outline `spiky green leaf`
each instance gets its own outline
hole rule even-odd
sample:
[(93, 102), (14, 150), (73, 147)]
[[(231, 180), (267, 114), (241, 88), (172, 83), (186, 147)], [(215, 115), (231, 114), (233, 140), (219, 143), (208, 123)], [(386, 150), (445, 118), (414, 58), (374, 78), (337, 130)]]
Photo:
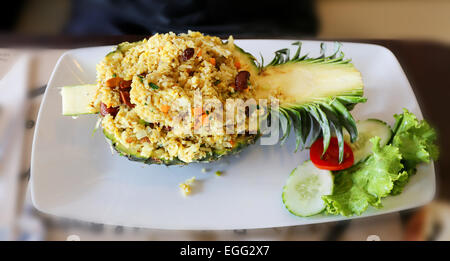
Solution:
[(346, 64), (351, 62), (351, 59), (345, 59), (344, 54), (341, 50), (341, 43), (335, 43), (335, 51), (330, 55), (326, 56), (326, 44), (321, 42), (321, 55), (317, 57), (313, 58), (308, 56), (308, 54), (304, 55), (305, 56), (300, 56), (302, 46), (301, 42), (295, 42), (291, 45), (297, 45), (298, 47), (293, 57), (290, 57), (290, 50), (287, 48), (281, 49), (275, 52), (274, 58), (272, 60), (266, 67), (271, 66), (276, 66), (289, 63), (300, 63), (298, 62), (307, 63), (311, 63), (334, 64)]

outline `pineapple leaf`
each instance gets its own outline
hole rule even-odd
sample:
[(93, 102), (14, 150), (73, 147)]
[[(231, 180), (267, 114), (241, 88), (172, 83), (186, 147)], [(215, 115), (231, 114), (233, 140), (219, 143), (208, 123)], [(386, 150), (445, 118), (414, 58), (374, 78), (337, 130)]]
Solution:
[(329, 120), (331, 129), (334, 134), (337, 138), (338, 139), (339, 151), (339, 162), (342, 162), (344, 154), (344, 143), (342, 129), (341, 121), (338, 117), (339, 114), (337, 112), (330, 104), (326, 102), (320, 101), (319, 103), (323, 108)]
[(281, 139), (281, 145), (284, 145), (290, 133), (291, 127), (291, 118), (285, 109), (281, 108), (279, 108), (280, 112), (284, 117), (286, 120), (287, 125), (285, 130), (283, 130), (284, 133)]
[(339, 151), (339, 162), (340, 164), (343, 160), (344, 152), (344, 140), (343, 136), (342, 127), (339, 123), (340, 122), (331, 121), (330, 124), (336, 136), (338, 141)]
[(323, 138), (324, 140), (323, 144), (324, 146), (322, 155), (324, 155), (327, 150), (328, 149), (331, 137), (331, 133), (330, 122), (327, 117), (326, 114), (319, 105), (316, 105), (317, 109), (318, 112), (322, 119), (323, 125), (321, 125), (322, 129)]
[(356, 139), (357, 135), (356, 124), (347, 107), (351, 106), (366, 99), (359, 97), (355, 98), (351, 96), (339, 96), (320, 99), (310, 103), (299, 105), (291, 105), (284, 107), (280, 107), (277, 113), (282, 114), (286, 121), (286, 126), (283, 124), (283, 135), (281, 139), (282, 146), (287, 139), (290, 133), (290, 128), (292, 127), (296, 136), (296, 144), (295, 153), (299, 148), (302, 150), (311, 146), (318, 137), (322, 135), (324, 142), (324, 152), (326, 152), (332, 135), (336, 136), (338, 140), (339, 150), (339, 161), (342, 162), (344, 154), (344, 147), (343, 130), (344, 128), (349, 132), (352, 139)]
[[(311, 63), (334, 64), (346, 64), (352, 61), (349, 59), (344, 59), (344, 54), (341, 50), (342, 45), (336, 41), (335, 46), (335, 51), (331, 55), (327, 56), (326, 53), (326, 44), (322, 42), (320, 46), (321, 50), (321, 55), (317, 57), (313, 58), (308, 57), (308, 54), (304, 55), (305, 56), (300, 56), (302, 44), (301, 42), (295, 42), (291, 45), (297, 45), (298, 47), (294, 56), (290, 59), (290, 50), (287, 48), (281, 49), (275, 52), (275, 55), (271, 62), (265, 67), (272, 66), (276, 66), (289, 63), (296, 63), (300, 62), (305, 63)], [(260, 67), (261, 70), (264, 67)]]
[(338, 96), (337, 99), (343, 104), (347, 106), (347, 104), (353, 104), (365, 102), (367, 101), (367, 98), (359, 96)]
[(334, 99), (332, 103), (332, 105), (336, 110), (336, 112), (340, 114), (341, 122), (341, 123), (349, 133), (351, 138), (351, 142), (355, 142), (357, 137), (357, 131), (356, 124), (352, 116), (345, 106), (338, 100), (340, 99)]
[(301, 144), (302, 151), (304, 148), (304, 142), (303, 138), (304, 136), (302, 132), (302, 117), (300, 112), (291, 108), (288, 108), (287, 110), (291, 117), (293, 121), (293, 126), (296, 133), (296, 145), (295, 152), (297, 152)]
[(298, 47), (296, 52), (293, 58), (291, 59), (294, 60), (298, 59), (301, 51), (301, 46), (303, 44), (299, 41), (297, 42), (295, 42), (291, 45), (297, 45)]
[(319, 124), (322, 131), (323, 139), (323, 143), (324, 147), (323, 152), (324, 154), (327, 150), (329, 145), (329, 143), (331, 137), (330, 132), (330, 128), (328, 120), (326, 117), (327, 116), (323, 117), (324, 113), (323, 112), (317, 104), (310, 104), (304, 107)]
[(311, 128), (310, 132), (308, 135), (308, 142), (307, 146), (310, 147), (311, 147), (312, 143), (320, 136), (322, 132), (320, 124), (311, 114), (308, 114), (310, 118), (311, 124), (310, 122)]
[(308, 144), (308, 137), (311, 130), (312, 132), (314, 122), (313, 120), (307, 112), (303, 110), (301, 110), (300, 113), (302, 116), (301, 122), (302, 124), (302, 139), (304, 146), (304, 148), (309, 147), (310, 147), (310, 144)]

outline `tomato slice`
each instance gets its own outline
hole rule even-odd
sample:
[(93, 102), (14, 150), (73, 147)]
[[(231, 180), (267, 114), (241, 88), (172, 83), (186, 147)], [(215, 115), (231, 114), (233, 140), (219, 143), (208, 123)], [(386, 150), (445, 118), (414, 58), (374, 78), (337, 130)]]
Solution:
[(354, 156), (352, 151), (349, 145), (344, 142), (344, 154), (343, 161), (339, 164), (339, 150), (338, 141), (336, 137), (331, 137), (328, 149), (322, 157), (323, 149), (323, 138), (318, 138), (312, 145), (310, 149), (310, 158), (313, 163), (317, 168), (335, 171), (336, 170), (342, 170), (348, 168), (352, 166), (354, 162)]

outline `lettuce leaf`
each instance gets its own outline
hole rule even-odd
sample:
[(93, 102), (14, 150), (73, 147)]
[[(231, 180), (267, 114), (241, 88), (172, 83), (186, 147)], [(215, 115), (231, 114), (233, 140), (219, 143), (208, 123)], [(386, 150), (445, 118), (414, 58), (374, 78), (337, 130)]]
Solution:
[(401, 162), (402, 158), (398, 148), (391, 145), (380, 147), (380, 137), (375, 137), (369, 140), (373, 143), (373, 154), (365, 161), (355, 166), (351, 169), (335, 172), (334, 190), (332, 195), (328, 195), (323, 197), (327, 207), (326, 208), (327, 212), (331, 214), (340, 214), (345, 216), (358, 215), (362, 214), (370, 205), (378, 208), (382, 207), (381, 202), (381, 198), (389, 195), (394, 187), (396, 181), (403, 179), (408, 174), (404, 171), (400, 171), (405, 168)]
[(326, 205), (326, 211), (330, 214), (340, 214), (345, 216), (360, 215), (370, 206), (378, 208), (382, 207), (381, 198), (391, 195), (395, 195), (400, 194), (412, 175), (416, 172), (416, 165), (423, 162), (429, 162), (434, 159), (437, 159), (439, 152), (436, 144), (437, 136), (435, 131), (425, 120), (419, 121), (415, 115), (404, 109), (402, 114), (394, 115), (396, 122), (394, 126), (394, 135), (390, 143), (382, 148), (379, 143), (380, 138), (375, 137), (370, 140), (373, 144), (373, 153), (366, 161), (346, 170), (335, 172), (334, 189), (333, 194), (322, 197)]
[(419, 121), (414, 114), (405, 109), (404, 109), (402, 114), (394, 115), (396, 122), (394, 126), (394, 134), (391, 144), (396, 147), (397, 147), (402, 155), (402, 162), (408, 175), (401, 180), (397, 181), (391, 193), (393, 196), (401, 193), (404, 187), (408, 182), (411, 175), (415, 174), (416, 170), (416, 165), (423, 162), (427, 163), (434, 159), (438, 159), (439, 153), (438, 148), (436, 144), (437, 136), (435, 131), (425, 120)]
[(399, 148), (403, 158), (409, 167), (410, 166), (415, 167), (418, 163), (425, 162), (430, 162), (431, 159), (437, 159), (439, 152), (436, 144), (437, 136), (435, 131), (425, 120), (419, 121), (414, 114), (405, 109), (404, 109), (402, 114), (394, 115), (396, 121), (394, 129), (394, 136), (392, 142), (393, 145)]

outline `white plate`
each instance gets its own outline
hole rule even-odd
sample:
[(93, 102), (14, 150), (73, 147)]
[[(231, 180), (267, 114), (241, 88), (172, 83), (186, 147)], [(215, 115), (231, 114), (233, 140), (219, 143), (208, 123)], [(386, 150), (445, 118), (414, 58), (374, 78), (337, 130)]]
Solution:
[[(164, 229), (244, 229), (298, 225), (341, 220), (346, 217), (320, 215), (307, 218), (299, 218), (286, 211), (281, 200), (281, 190), (290, 172), (300, 163), (309, 158), (306, 151), (295, 153), (293, 136), (284, 147), (253, 145), (242, 152), (239, 158), (233, 156), (212, 164), (194, 164), (182, 167), (149, 166), (129, 161), (125, 158), (111, 152), (100, 131), (92, 135), (97, 116), (83, 116), (75, 120), (61, 115), (61, 99), (58, 86), (93, 83), (96, 75), (95, 66), (112, 47), (97, 47), (67, 51), (59, 60), (50, 79), (39, 113), (33, 145), (31, 168), (31, 189), (34, 205), (41, 211), (60, 216), (107, 224)], [(343, 43), (343, 50), (347, 57), (352, 58), (355, 65), (362, 73), (368, 102), (357, 106), (352, 112), (356, 119), (378, 118), (393, 124), (393, 114), (398, 113), (405, 107), (421, 118), (422, 114), (410, 85), (394, 55), (386, 48), (369, 44)], [(371, 216), (420, 206), (430, 201), (435, 193), (435, 176), (433, 164), (419, 166), (417, 174), (413, 176), (402, 194), (384, 199), (382, 209), (370, 209), (362, 216)], [(284, 40), (236, 40), (237, 44), (257, 57), (260, 51), (267, 62), (271, 59), (274, 51), (289, 46), (294, 41)], [(192, 176), (197, 176), (198, 182), (193, 194), (186, 198), (180, 193), (179, 184)], [(320, 41), (303, 41), (303, 51), (316, 56), (319, 52)], [(217, 169), (225, 172), (219, 177), (213, 174)], [(206, 173), (201, 173), (202, 168), (211, 169)]]

